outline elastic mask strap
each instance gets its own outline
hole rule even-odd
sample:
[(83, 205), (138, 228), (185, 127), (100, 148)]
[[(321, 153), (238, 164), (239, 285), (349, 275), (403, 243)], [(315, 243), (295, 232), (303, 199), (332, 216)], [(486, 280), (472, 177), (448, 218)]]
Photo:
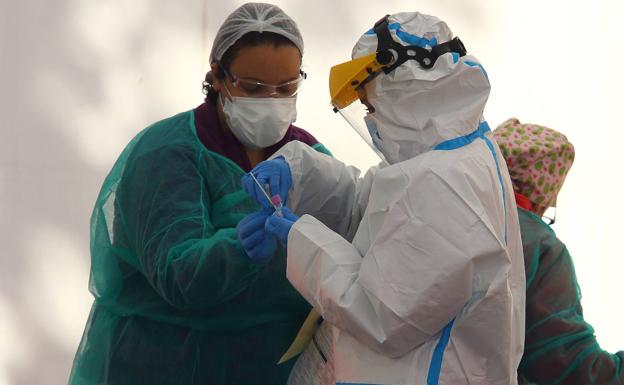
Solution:
[(461, 40), (457, 37), (449, 41), (435, 46), (430, 50), (414, 45), (408, 46), (404, 46), (394, 40), (390, 32), (388, 19), (390, 15), (387, 15), (375, 24), (374, 29), (378, 39), (378, 44), (376, 56), (377, 61), (384, 66), (383, 71), (388, 74), (408, 60), (416, 60), (422, 68), (427, 69), (432, 68), (439, 56), (449, 52), (456, 52), (460, 57), (465, 56), (467, 52)]

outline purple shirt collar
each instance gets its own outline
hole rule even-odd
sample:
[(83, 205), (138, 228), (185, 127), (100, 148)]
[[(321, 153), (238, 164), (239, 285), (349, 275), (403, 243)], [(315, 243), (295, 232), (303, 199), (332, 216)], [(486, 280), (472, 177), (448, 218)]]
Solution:
[[(244, 147), (232, 133), (226, 130), (221, 126), (218, 118), (216, 106), (210, 102), (205, 102), (199, 106), (194, 110), (195, 124), (198, 137), (204, 146), (209, 150), (231, 159), (246, 172), (251, 171), (251, 166)], [(276, 144), (266, 148), (266, 156), (269, 157), (284, 145), (290, 141), (297, 140), (312, 146), (319, 142), (309, 133), (303, 129), (291, 124), (284, 137)]]

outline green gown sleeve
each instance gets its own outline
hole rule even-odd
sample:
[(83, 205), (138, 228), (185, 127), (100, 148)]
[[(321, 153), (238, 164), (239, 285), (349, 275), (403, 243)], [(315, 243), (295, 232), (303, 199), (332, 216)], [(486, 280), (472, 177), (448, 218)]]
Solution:
[(209, 158), (185, 147), (165, 146), (129, 159), (117, 193), (117, 210), (130, 246), (136, 253), (134, 262), (156, 292), (171, 305), (180, 309), (202, 308), (220, 304), (235, 296), (251, 284), (255, 278), (257, 269), (251, 265), (237, 239), (235, 225), (244, 215), (218, 208), (228, 206), (234, 201), (247, 199), (242, 189), (220, 198), (221, 202), (213, 200), (207, 187), (209, 183), (218, 184), (219, 180), (205, 180), (202, 168), (211, 167)]
[(519, 214), (525, 259), (527, 282), (525, 351), (519, 369), (519, 375), (530, 383), (542, 385), (555, 384), (566, 385), (615, 384), (624, 384), (624, 351), (612, 354), (601, 349), (595, 337), (593, 328), (584, 319), (580, 300), (581, 294), (576, 278), (572, 259), (565, 245), (559, 240), (551, 229), (538, 218), (524, 210), (519, 210)]
[(333, 157), (333, 155), (330, 150), (326, 148), (321, 142), (317, 143), (312, 146), (311, 147), (317, 151), (326, 155)]

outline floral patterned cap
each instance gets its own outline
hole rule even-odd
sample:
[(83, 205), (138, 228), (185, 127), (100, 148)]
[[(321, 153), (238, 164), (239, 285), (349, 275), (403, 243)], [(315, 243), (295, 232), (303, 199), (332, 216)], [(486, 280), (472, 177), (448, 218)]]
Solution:
[(493, 132), (494, 136), (506, 161), (515, 191), (525, 196), (537, 206), (548, 207), (556, 206), (557, 196), (573, 163), (575, 154), (573, 145), (567, 140), (566, 136), (552, 129), (542, 126), (531, 124), (521, 124), (518, 119), (512, 118), (499, 125)]

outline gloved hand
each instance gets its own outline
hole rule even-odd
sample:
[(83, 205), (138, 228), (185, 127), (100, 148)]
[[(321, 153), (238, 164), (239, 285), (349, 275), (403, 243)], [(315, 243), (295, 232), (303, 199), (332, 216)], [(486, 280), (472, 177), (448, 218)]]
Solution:
[[(270, 196), (279, 195), (284, 205), (286, 204), (288, 192), (292, 184), (292, 178), (290, 168), (284, 158), (280, 156), (274, 159), (261, 162), (251, 171), (262, 186), (269, 184)], [(243, 189), (263, 207), (272, 207), (272, 206), (260, 188), (249, 174), (245, 174), (241, 181)]]
[(250, 214), (241, 220), (236, 227), (237, 231), (237, 235), (240, 242), (249, 258), (251, 263), (257, 266), (264, 266), (271, 260), (277, 248), (277, 243), (275, 237), (265, 231), (265, 223), (274, 211), (273, 207), (263, 209), (257, 212)]
[(287, 208), (283, 206), (282, 212), (284, 217), (281, 217), (276, 214), (270, 215), (266, 221), (265, 227), (266, 233), (272, 234), (278, 239), (279, 239), (283, 246), (287, 246), (288, 236), (292, 226), (300, 218), (294, 214)]

